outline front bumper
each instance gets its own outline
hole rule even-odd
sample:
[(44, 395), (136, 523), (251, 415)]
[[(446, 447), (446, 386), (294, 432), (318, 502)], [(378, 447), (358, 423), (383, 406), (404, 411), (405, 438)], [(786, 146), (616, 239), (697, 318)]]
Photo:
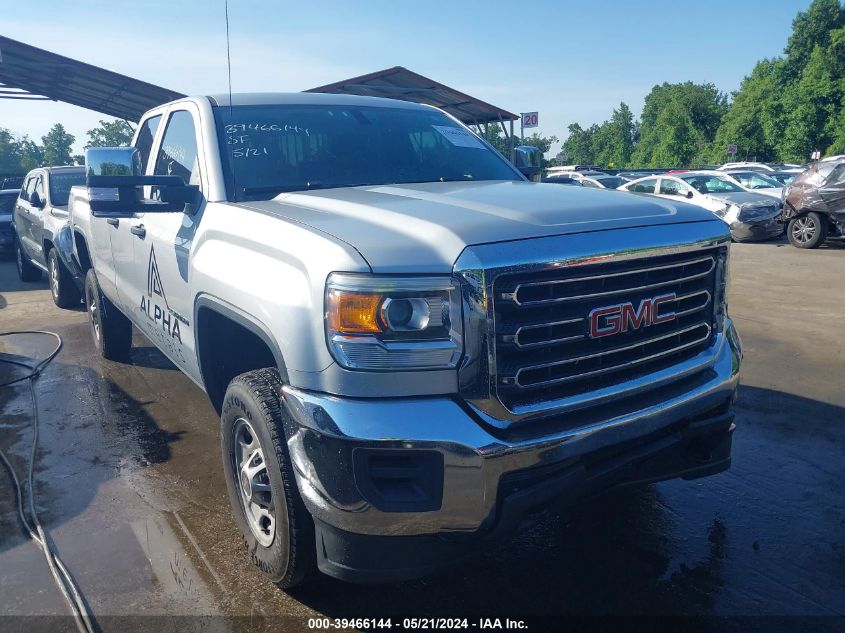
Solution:
[(740, 241), (751, 241), (773, 239), (783, 234), (785, 229), (779, 215), (763, 221), (747, 222), (741, 222), (737, 221), (730, 225), (730, 229), (733, 239)]
[(715, 340), (715, 361), (692, 387), (641, 410), (536, 437), (510, 434), (485, 425), (467, 407), (447, 397), (403, 399), (347, 399), (284, 387), (283, 399), (290, 414), (286, 435), (299, 489), (317, 527), (320, 568), (331, 575), (349, 580), (380, 581), (410, 578), (470, 550), (467, 541), (478, 543), (518, 527), (523, 517), (558, 501), (571, 502), (614, 486), (676, 477), (695, 478), (728, 468), (733, 416), (728, 412), (738, 384), (741, 347), (731, 321)]

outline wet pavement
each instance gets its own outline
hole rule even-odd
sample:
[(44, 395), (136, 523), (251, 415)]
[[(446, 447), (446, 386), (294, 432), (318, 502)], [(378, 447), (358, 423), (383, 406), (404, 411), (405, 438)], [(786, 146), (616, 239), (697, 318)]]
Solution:
[[(455, 572), (418, 582), (378, 587), (348, 585), (325, 578), (304, 589), (285, 594), (260, 576), (239, 546), (220, 467), (218, 421), (204, 394), (137, 333), (130, 363), (111, 363), (95, 355), (84, 312), (56, 309), (45, 284), (20, 284), (11, 263), (0, 262), (0, 331), (49, 328), (64, 337), (64, 350), (36, 383), (42, 430), (36, 470), (39, 516), (86, 597), (103, 630), (124, 630), (128, 624), (110, 616), (163, 616), (149, 630), (182, 630), (189, 625), (225, 629), (231, 618), (260, 622), (262, 616), (290, 616), (304, 627), (308, 616), (355, 617), (473, 615), (487, 617), (542, 615), (845, 615), (845, 247), (834, 245), (802, 252), (783, 243), (734, 245), (730, 305), (747, 351), (736, 418), (732, 469), (694, 482), (674, 481), (607, 494), (564, 516), (554, 516)], [(64, 615), (65, 607), (39, 550), (24, 535), (17, 519), (11, 485), (5, 472), (0, 477), (0, 615)], [(0, 444), (23, 475), (31, 439), (31, 414), (27, 383), (0, 389)], [(53, 341), (34, 337), (0, 338), (0, 352), (7, 358), (30, 359), (47, 353)], [(0, 365), (0, 383), (19, 371)], [(183, 621), (177, 616), (208, 616)]]

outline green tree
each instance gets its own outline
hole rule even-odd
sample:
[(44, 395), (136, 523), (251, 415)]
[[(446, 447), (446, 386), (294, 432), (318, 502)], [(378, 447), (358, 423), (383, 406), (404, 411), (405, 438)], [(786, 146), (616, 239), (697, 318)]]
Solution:
[(646, 98), (639, 128), (639, 138), (631, 160), (633, 164), (644, 167), (683, 166), (703, 163), (708, 149), (714, 138), (727, 108), (727, 97), (712, 84), (699, 84), (685, 82), (676, 84), (665, 83), (654, 87)]
[(783, 64), (782, 60), (766, 60), (757, 63), (751, 74), (744, 79), (739, 90), (733, 93), (733, 102), (722, 120), (709, 153), (709, 160), (713, 162), (721, 162), (726, 159), (727, 146), (735, 143), (738, 147), (738, 155), (743, 158), (764, 161), (772, 161), (778, 158), (777, 146), (780, 140), (783, 124), (783, 110), (780, 98), (780, 80)]
[(43, 147), (43, 157), (47, 165), (70, 165), (74, 163), (71, 154), (71, 150), (75, 137), (67, 132), (61, 123), (56, 123), (45, 136), (42, 137)]
[(595, 156), (593, 152), (593, 138), (599, 126), (593, 126), (584, 131), (578, 123), (573, 123), (568, 126), (569, 135), (563, 145), (563, 150), (567, 157), (567, 161), (572, 164), (591, 164), (595, 163)]
[(85, 146), (85, 150), (92, 147), (109, 147), (128, 146), (134, 134), (134, 129), (131, 124), (124, 120), (117, 119), (113, 121), (109, 121), (99, 120), (100, 126), (90, 130), (87, 133), (89, 139)]
[(596, 163), (612, 168), (623, 168), (629, 164), (633, 150), (636, 134), (636, 127), (633, 115), (626, 103), (622, 102), (618, 109), (614, 110), (609, 120), (600, 125), (594, 132), (591, 139), (592, 153)]
[(20, 145), (9, 130), (0, 128), (0, 174), (13, 174), (18, 173), (21, 169)]
[(36, 143), (26, 136), (19, 138), (20, 156), (20, 168), (21, 172), (25, 172), (45, 164), (43, 149)]
[[(833, 45), (826, 48), (816, 46), (801, 73), (799, 80), (790, 84), (784, 92), (782, 97), (784, 111), (789, 113), (779, 148), (781, 155), (790, 160), (806, 160), (814, 149), (825, 150), (837, 144), (836, 131), (837, 122), (841, 115), (843, 98), (845, 94), (845, 58), (833, 55)], [(841, 54), (845, 54), (845, 29), (839, 29), (843, 44)]]
[(786, 58), (785, 77), (788, 82), (797, 81), (800, 77), (804, 68), (809, 62), (814, 50), (817, 46), (823, 49), (830, 45), (831, 31), (845, 27), (845, 10), (838, 0), (814, 0), (807, 10), (798, 13), (792, 24), (792, 31), (785, 49)]

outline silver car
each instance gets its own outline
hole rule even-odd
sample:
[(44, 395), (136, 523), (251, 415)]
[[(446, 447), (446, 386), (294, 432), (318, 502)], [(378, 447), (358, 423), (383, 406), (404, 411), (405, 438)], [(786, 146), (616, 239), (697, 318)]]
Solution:
[(655, 176), (637, 179), (618, 188), (635, 193), (644, 193), (675, 200), (681, 200), (701, 207), (713, 212), (730, 226), (732, 236), (735, 241), (747, 241), (771, 239), (782, 235), (784, 231), (783, 225), (780, 221), (780, 202), (768, 196), (743, 190), (742, 188), (724, 175), (713, 172), (704, 171)]

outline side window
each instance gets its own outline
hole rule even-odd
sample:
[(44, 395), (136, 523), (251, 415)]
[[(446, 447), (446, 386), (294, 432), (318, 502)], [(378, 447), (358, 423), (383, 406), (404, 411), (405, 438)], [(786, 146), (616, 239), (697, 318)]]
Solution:
[(581, 182), (583, 186), (595, 188), (602, 188), (595, 181), (587, 179), (583, 179)]
[(659, 194), (668, 195), (676, 195), (681, 196), (685, 195), (684, 188), (676, 181), (663, 178), (660, 182)]
[(657, 179), (648, 179), (638, 183), (629, 189), (634, 192), (649, 193), (654, 193), (657, 182)]
[(135, 145), (139, 151), (141, 158), (141, 162), (143, 173), (146, 173), (147, 164), (150, 156), (155, 135), (161, 120), (161, 114), (148, 119), (144, 122), (139, 130)]
[(835, 167), (828, 178), (824, 186), (833, 186), (845, 184), (845, 162)]
[(182, 177), (186, 184), (200, 184), (197, 154), (196, 133), (192, 115), (188, 111), (180, 110), (173, 113), (169, 118), (155, 164), (154, 175), (174, 175)]

